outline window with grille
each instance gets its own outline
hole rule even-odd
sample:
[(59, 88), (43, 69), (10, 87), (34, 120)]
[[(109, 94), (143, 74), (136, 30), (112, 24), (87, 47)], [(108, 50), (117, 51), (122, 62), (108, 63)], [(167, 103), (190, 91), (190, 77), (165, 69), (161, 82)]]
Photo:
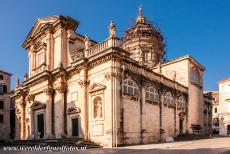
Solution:
[(129, 79), (128, 79), (124, 81), (123, 86), (123, 93), (124, 93), (135, 96), (139, 96), (139, 89), (136, 83), (133, 81)]
[(173, 98), (170, 92), (167, 92), (164, 96), (164, 103), (167, 104), (173, 104)]
[(159, 97), (158, 93), (156, 89), (152, 87), (148, 87), (146, 90), (146, 100), (148, 100), (158, 102), (159, 101)]
[(177, 101), (177, 106), (180, 107), (184, 107), (185, 103), (184, 98), (182, 96), (178, 98)]

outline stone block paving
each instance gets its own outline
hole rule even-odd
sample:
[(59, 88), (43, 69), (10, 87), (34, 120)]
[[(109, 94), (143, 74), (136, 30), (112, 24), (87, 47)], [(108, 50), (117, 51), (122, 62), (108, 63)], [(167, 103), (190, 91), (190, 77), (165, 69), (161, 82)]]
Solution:
[(170, 143), (152, 144), (142, 145), (130, 146), (115, 148), (111, 149), (97, 148), (83, 150), (67, 151), (55, 151), (51, 152), (39, 151), (8, 151), (0, 150), (0, 154), (47, 154), (51, 153), (56, 154), (124, 154), (176, 154), (230, 154), (230, 137), (217, 137), (219, 138), (215, 138), (200, 140), (191, 141), (177, 142)]

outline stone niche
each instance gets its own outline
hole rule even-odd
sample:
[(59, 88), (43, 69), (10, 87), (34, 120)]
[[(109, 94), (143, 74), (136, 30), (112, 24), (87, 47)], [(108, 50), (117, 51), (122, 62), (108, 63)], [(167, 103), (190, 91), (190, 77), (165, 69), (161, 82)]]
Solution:
[(98, 83), (93, 83), (90, 87), (91, 103), (91, 115), (92, 131), (92, 135), (93, 137), (102, 136), (104, 135), (104, 92), (106, 88), (105, 86)]

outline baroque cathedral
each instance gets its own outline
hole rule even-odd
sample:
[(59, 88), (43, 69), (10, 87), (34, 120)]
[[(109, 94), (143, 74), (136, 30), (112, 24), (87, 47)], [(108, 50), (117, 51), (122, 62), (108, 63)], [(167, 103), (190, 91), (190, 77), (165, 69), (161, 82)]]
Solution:
[(164, 38), (158, 28), (144, 17), (140, 8), (136, 19), (132, 26), (127, 30), (121, 38), (116, 37), (116, 25), (112, 21), (109, 26), (109, 37), (101, 42), (97, 42), (76, 32), (79, 22), (71, 17), (65, 16), (51, 16), (37, 19), (22, 46), (27, 51), (29, 62), (29, 73), (24, 76), (24, 80), (21, 82), (17, 79), (16, 87), (11, 97), (15, 100), (15, 104), (16, 124), (15, 125), (16, 134), (15, 139), (19, 140), (64, 139), (81, 138), (87, 141), (92, 141), (105, 147), (114, 147), (122, 145), (126, 145), (150, 143), (164, 141), (168, 138), (172, 138), (182, 133), (192, 133), (191, 125), (199, 125), (203, 128), (203, 73), (206, 69), (189, 55), (181, 57), (168, 61), (164, 60), (165, 52)]

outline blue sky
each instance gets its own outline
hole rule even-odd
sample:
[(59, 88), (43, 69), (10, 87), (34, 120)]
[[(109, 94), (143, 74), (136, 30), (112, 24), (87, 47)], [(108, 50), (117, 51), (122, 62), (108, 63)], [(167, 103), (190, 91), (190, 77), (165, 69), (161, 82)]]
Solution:
[(12, 81), (12, 87), (14, 87), (16, 77), (23, 78), (23, 74), (28, 71), (28, 65), (27, 54), (21, 45), (31, 28), (37, 18), (53, 15), (65, 15), (70, 16), (80, 21), (79, 27), (77, 30), (78, 33), (85, 34), (97, 41), (101, 41), (108, 37), (108, 26), (111, 19), (116, 23), (118, 36), (121, 36), (124, 30), (126, 30), (132, 21), (136, 18), (138, 6), (141, 4), (143, 7), (143, 14), (159, 26), (166, 39), (167, 54), (167, 58), (170, 59), (189, 54), (205, 66), (207, 70), (204, 75), (204, 88), (207, 90), (214, 90), (218, 89), (217, 82), (226, 77), (230, 76), (229, 68), (230, 64), (230, 1), (226, 0), (149, 0), (72, 0), (19, 0), (2, 0), (0, 6), (0, 52), (1, 57), (0, 68), (13, 74)]

